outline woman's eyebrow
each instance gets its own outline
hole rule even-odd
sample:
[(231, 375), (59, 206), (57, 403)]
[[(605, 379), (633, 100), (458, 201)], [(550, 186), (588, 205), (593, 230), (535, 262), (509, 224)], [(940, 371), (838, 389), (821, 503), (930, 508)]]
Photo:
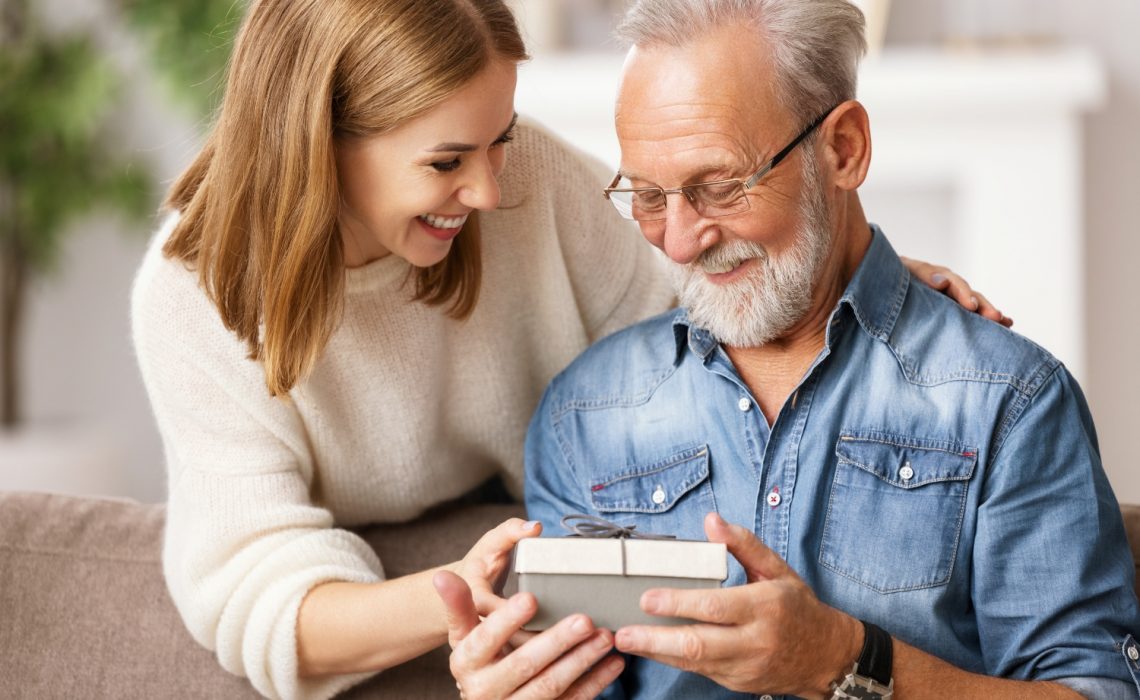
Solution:
[[(443, 152), (454, 153), (464, 153), (473, 151), (478, 148), (476, 145), (456, 142), (445, 142), (424, 150), (433, 153)], [(515, 126), (518, 120), (518, 113), (514, 113), (508, 126), (499, 137), (500, 139), (506, 136)]]

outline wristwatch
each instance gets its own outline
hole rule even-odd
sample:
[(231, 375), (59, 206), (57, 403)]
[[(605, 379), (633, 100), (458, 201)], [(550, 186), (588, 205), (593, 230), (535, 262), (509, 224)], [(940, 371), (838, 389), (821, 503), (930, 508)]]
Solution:
[(850, 671), (840, 683), (832, 683), (832, 700), (851, 698), (870, 700), (890, 700), (893, 696), (892, 662), (893, 650), (892, 640), (889, 634), (877, 626), (862, 620), (864, 628), (864, 641), (861, 653)]

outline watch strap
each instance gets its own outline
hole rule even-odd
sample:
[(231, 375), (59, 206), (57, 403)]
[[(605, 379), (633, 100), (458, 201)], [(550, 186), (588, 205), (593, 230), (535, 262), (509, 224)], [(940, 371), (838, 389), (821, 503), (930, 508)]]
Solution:
[(893, 643), (890, 635), (879, 627), (871, 623), (861, 620), (864, 628), (864, 640), (862, 650), (856, 662), (856, 674), (871, 679), (884, 686), (891, 686), (893, 662)]

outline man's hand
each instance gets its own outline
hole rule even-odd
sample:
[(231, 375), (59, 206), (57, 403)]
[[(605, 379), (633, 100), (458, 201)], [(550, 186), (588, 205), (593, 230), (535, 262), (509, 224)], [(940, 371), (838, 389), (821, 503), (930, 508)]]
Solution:
[(857, 657), (862, 646), (862, 625), (855, 619), (820, 602), (811, 590), (780, 557), (770, 550), (747, 529), (727, 523), (713, 512), (704, 521), (709, 541), (723, 542), (745, 570), (748, 583), (744, 586), (707, 590), (652, 589), (642, 596), (641, 607), (648, 614), (685, 617), (701, 623), (678, 627), (634, 626), (622, 628), (616, 634), (616, 649), (701, 674), (732, 690), (752, 693), (791, 694), (810, 699), (830, 697), (830, 683), (843, 677)]
[[(453, 649), (450, 659), (450, 668), (457, 681), (461, 697), (467, 700), (499, 699), (592, 698), (601, 693), (624, 669), (624, 660), (619, 656), (606, 656), (613, 647), (612, 635), (606, 630), (596, 630), (587, 616), (576, 615), (563, 619), (553, 627), (536, 635), (525, 635), (520, 628), (537, 613), (537, 601), (530, 593), (518, 593), (481, 621), (467, 583), (460, 577), (448, 571), (439, 571), (432, 581), (446, 608), (450, 643)], [(520, 644), (512, 649), (512, 639)]]

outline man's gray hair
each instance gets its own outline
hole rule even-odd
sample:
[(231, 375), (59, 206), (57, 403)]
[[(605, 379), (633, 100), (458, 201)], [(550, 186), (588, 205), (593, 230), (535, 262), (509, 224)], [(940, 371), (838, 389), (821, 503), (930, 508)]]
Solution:
[(769, 44), (774, 62), (777, 100), (805, 125), (844, 100), (855, 99), (858, 63), (867, 50), (862, 12), (848, 0), (638, 0), (627, 12), (617, 31), (618, 38), (637, 46), (665, 45), (679, 47), (715, 29), (736, 24), (751, 24)]

